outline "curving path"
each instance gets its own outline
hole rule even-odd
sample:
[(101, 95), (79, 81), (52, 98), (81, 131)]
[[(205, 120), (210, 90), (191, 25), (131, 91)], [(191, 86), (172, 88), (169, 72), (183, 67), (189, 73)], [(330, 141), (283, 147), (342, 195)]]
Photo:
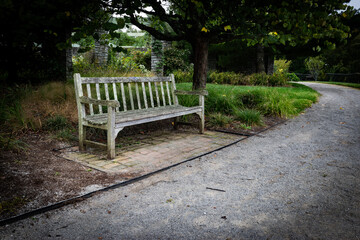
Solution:
[[(360, 239), (360, 90), (316, 83), (305, 83), (323, 94), (318, 103), (304, 113), (280, 126), (213, 154), (179, 166), (134, 184), (107, 192), (80, 203), (28, 219), (0, 228), (0, 239), (242, 239)], [(207, 188), (219, 189), (224, 191), (211, 190)]]

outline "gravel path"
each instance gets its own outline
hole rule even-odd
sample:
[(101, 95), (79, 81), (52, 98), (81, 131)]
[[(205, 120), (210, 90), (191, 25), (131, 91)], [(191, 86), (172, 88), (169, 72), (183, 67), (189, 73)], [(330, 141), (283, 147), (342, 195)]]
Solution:
[(101, 194), (83, 202), (25, 220), (0, 228), (0, 239), (360, 239), (360, 91), (343, 87), (311, 83), (305, 83), (322, 93), (320, 101), (301, 115), (280, 126), (215, 153), (179, 166), (136, 183)]

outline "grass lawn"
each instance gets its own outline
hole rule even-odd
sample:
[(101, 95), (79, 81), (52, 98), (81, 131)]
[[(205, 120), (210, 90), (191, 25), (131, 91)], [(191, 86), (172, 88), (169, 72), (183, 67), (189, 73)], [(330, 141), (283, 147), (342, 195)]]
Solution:
[(360, 84), (358, 83), (353, 83), (339, 82), (323, 81), (318, 81), (315, 83), (319, 83), (330, 84), (343, 86), (350, 87), (358, 89), (360, 89)]
[[(222, 125), (237, 119), (247, 126), (261, 125), (263, 116), (273, 116), (285, 118), (291, 117), (297, 115), (305, 109), (311, 106), (311, 104), (317, 101), (319, 95), (315, 90), (300, 84), (293, 83), (288, 87), (272, 87), (250, 86), (242, 86), (207, 84), (207, 89), (209, 94), (206, 98), (205, 104), (207, 120)], [(197, 101), (196, 97), (192, 96), (180, 96), (179, 100), (181, 104), (188, 106), (196, 105)], [(191, 83), (181, 83), (176, 86), (182, 90), (191, 90)]]

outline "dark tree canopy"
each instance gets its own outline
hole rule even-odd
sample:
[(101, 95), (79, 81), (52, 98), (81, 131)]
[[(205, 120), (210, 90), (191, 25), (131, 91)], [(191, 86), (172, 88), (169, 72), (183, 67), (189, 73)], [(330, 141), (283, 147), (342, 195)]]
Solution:
[(0, 50), (2, 55), (0, 61), (1, 81), (9, 84), (27, 82), (35, 83), (47, 79), (53, 80), (60, 79), (65, 79), (66, 60), (65, 59), (65, 49), (71, 46), (69, 41), (71, 34), (77, 31), (82, 33), (91, 32), (96, 28), (94, 24), (89, 24), (94, 18), (98, 17), (98, 13), (101, 8), (101, 1), (97, 0), (76, 1), (68, 0), (56, 0), (52, 1), (34, 0), (1, 0), (0, 17)]
[[(194, 66), (193, 89), (200, 89), (205, 88), (206, 81), (208, 48), (209, 44), (229, 41), (235, 39), (246, 39), (249, 45), (259, 44), (266, 47), (278, 44), (289, 46), (305, 45), (310, 41), (321, 43), (331, 47), (333, 39), (347, 39), (349, 29), (340, 19), (351, 15), (351, 9), (347, 9), (346, 4), (350, 0), (310, 0), (306, 1), (300, 0), (270, 0), (266, 1), (254, 0), (224, 0), (220, 1), (214, 0), (171, 0), (167, 1), (155, 0), (137, 0), (133, 1), (121, 0), (115, 0), (110, 3), (113, 11), (126, 15), (129, 21), (141, 29), (146, 30), (155, 37), (162, 40), (186, 40), (192, 45), (194, 53)], [(151, 18), (153, 25), (148, 25), (139, 14), (143, 13)], [(166, 28), (158, 28), (156, 23), (165, 22), (171, 27), (171, 32)]]

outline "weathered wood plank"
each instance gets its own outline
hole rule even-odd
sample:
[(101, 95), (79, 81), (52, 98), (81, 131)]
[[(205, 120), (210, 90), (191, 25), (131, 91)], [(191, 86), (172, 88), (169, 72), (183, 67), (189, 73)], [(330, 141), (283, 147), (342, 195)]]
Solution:
[(176, 90), (175, 93), (177, 95), (198, 95), (207, 96), (208, 94), (209, 93), (205, 90), (195, 91), (188, 91)]
[(79, 98), (81, 103), (92, 104), (96, 104), (111, 107), (119, 107), (120, 105), (120, 103), (116, 100), (100, 100), (91, 98), (84, 96), (83, 96)]
[[(100, 100), (101, 100), (100, 89), (99, 85), (100, 84), (96, 83), (96, 89), (97, 99)], [(102, 106), (100, 105), (98, 105), (100, 115), (101, 114), (103, 113), (102, 108)]]
[(150, 97), (151, 106), (153, 109), (154, 105), (154, 102), (153, 95), (152, 91), (151, 82), (148, 82), (148, 85)]
[[(87, 90), (87, 96), (90, 98), (92, 98), (91, 93), (91, 89), (90, 84), (86, 84)], [(93, 104), (89, 104), (90, 114), (90, 115), (94, 115), (93, 106)]]
[(84, 123), (83, 120), (85, 116), (86, 118), (85, 106), (80, 101), (80, 97), (82, 97), (83, 96), (82, 81), (81, 77), (79, 73), (75, 73), (77, 74), (74, 74), (74, 83), (76, 99), (77, 103), (78, 113), (78, 119), (79, 123), (78, 127), (79, 135), (79, 150), (81, 151), (85, 150), (84, 142), (86, 139), (86, 129), (83, 124)]
[(168, 82), (165, 82), (166, 86), (167, 93), (168, 97), (169, 105), (172, 105), (170, 91), (169, 90), (169, 86)]
[[(149, 119), (148, 122), (151, 122), (153, 117), (162, 116), (168, 116), (168, 118), (194, 113), (201, 112), (202, 110), (200, 106), (192, 107), (176, 106), (168, 106), (156, 108), (151, 108), (138, 110), (133, 110), (125, 112), (120, 112), (116, 113), (116, 124), (121, 123), (134, 121), (139, 120), (146, 122), (146, 119)], [(99, 115), (87, 116), (86, 120), (93, 124), (103, 124), (107, 122), (107, 118), (108, 114), (97, 114)]]
[(145, 109), (148, 109), (148, 105), (146, 92), (145, 83), (143, 82), (141, 83), (142, 87), (143, 95), (144, 99)]
[(127, 111), (126, 96), (125, 97), (124, 83), (121, 83), (120, 87), (121, 85), (121, 92), (123, 104), (123, 107), (124, 111)]
[(162, 96), (163, 106), (166, 106), (165, 96), (163, 87), (163, 83), (161, 82), (160, 81), (161, 94)]
[(130, 83), (139, 82), (137, 83), (144, 82), (163, 82), (171, 80), (168, 78), (170, 77), (84, 77), (82, 78), (82, 82), (83, 84), (90, 83), (111, 83), (115, 82), (116, 83), (122, 83), (120, 82), (126, 83)]
[(158, 87), (157, 82), (154, 83), (155, 87), (155, 90), (157, 102), (157, 106), (160, 107), (161, 106), (160, 103), (159, 95), (158, 91)]
[(106, 100), (110, 100), (109, 96), (108, 85), (107, 83), (104, 84), (105, 90), (105, 92)]
[(135, 83), (136, 97), (137, 97), (138, 109), (141, 109), (141, 101), (139, 93), (138, 83)]
[[(114, 100), (117, 100), (118, 102), (117, 88), (116, 83), (114, 83), (112, 84), (113, 88)], [(116, 107), (116, 111), (119, 112), (120, 111), (119, 107)]]
[(131, 87), (131, 83), (129, 82), (128, 84), (129, 94), (131, 106), (131, 109), (134, 110), (135, 108), (134, 107), (134, 103)]
[(170, 75), (172, 86), (172, 93), (174, 104), (174, 105), (178, 105), (179, 104), (178, 102), (178, 98), (175, 93), (176, 89), (176, 85), (174, 75), (172, 74)]

